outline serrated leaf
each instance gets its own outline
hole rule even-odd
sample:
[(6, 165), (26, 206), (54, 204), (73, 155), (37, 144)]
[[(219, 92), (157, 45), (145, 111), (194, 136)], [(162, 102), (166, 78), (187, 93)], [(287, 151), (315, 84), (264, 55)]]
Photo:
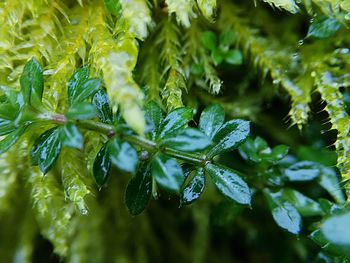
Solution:
[(79, 120), (90, 119), (96, 116), (96, 111), (95, 107), (91, 104), (86, 102), (80, 102), (82, 103), (74, 104), (71, 106), (70, 107), (65, 115), (68, 119)]
[(76, 96), (78, 91), (78, 87), (80, 87), (83, 83), (87, 81), (89, 76), (89, 68), (87, 67), (84, 67), (77, 69), (73, 74), (67, 84), (68, 88), (68, 101), (70, 106), (72, 104), (74, 99)]
[(125, 203), (131, 215), (137, 215), (141, 213), (146, 207), (150, 199), (152, 191), (152, 178), (149, 167), (144, 169), (140, 169), (137, 173), (129, 182), (126, 189), (124, 197)]
[(213, 138), (213, 141), (217, 144), (209, 151), (208, 156), (212, 157), (219, 154), (230, 151), (234, 149), (240, 145), (248, 136), (250, 131), (249, 122), (244, 120), (231, 120), (222, 125), (222, 126), (218, 131)]
[(163, 121), (163, 116), (162, 111), (158, 104), (156, 102), (152, 101), (151, 101), (146, 105), (145, 110), (145, 115), (150, 127), (148, 133), (151, 133), (151, 138), (154, 140), (157, 136), (158, 132), (159, 134), (160, 127)]
[(183, 189), (181, 193), (181, 204), (186, 205), (188, 205), (192, 203), (198, 199), (202, 193), (204, 189), (205, 185), (205, 178), (204, 171), (203, 167), (193, 171), (190, 176), (188, 182)]
[(24, 125), (9, 133), (4, 139), (3, 138), (0, 142), (0, 154), (4, 153), (5, 152), (11, 148), (19, 139), (23, 134), (28, 126)]
[(311, 23), (308, 31), (307, 36), (308, 37), (316, 39), (325, 39), (329, 38), (337, 33), (341, 27), (341, 24), (334, 18), (323, 16), (323, 17), (316, 19)]
[(84, 82), (79, 86), (76, 89), (76, 91), (72, 99), (72, 104), (80, 103), (84, 101), (95, 93), (100, 89), (102, 82), (100, 79), (95, 78), (93, 79), (89, 79)]
[(205, 173), (209, 175), (220, 192), (226, 197), (240, 204), (249, 205), (251, 201), (251, 192), (248, 186), (244, 180), (239, 176), (238, 172), (223, 166), (219, 165), (211, 164), (207, 164), (205, 167)]
[(199, 125), (199, 129), (207, 135), (208, 137), (212, 139), (213, 137), (223, 124), (224, 122), (225, 117), (225, 113), (223, 107), (218, 104), (213, 104), (213, 105), (206, 107), (202, 112), (200, 118)]
[(110, 102), (107, 94), (105, 91), (100, 89), (100, 90), (97, 91), (93, 97), (92, 102), (95, 107), (96, 107), (97, 113), (97, 117), (104, 123), (112, 123), (113, 119), (113, 115), (112, 110), (110, 106)]
[(225, 54), (224, 58), (227, 63), (233, 65), (241, 65), (243, 61), (243, 56), (239, 49), (232, 49), (225, 53)]
[(83, 137), (79, 130), (78, 129), (74, 124), (68, 123), (60, 128), (60, 135), (61, 141), (63, 145), (71, 148), (75, 148), (80, 150), (83, 149)]
[(173, 110), (168, 114), (164, 120), (161, 125), (160, 132), (158, 137), (161, 138), (182, 128), (186, 126), (189, 121), (192, 120), (193, 116), (193, 111), (190, 109), (186, 108), (182, 107), (184, 108), (178, 108)]
[(201, 38), (202, 43), (204, 47), (211, 51), (214, 51), (217, 47), (217, 37), (215, 33), (211, 31), (206, 31), (202, 33)]
[(190, 128), (185, 128), (187, 129), (179, 130), (166, 136), (160, 141), (160, 145), (163, 146), (172, 148), (178, 150), (187, 152), (191, 152), (205, 149), (212, 143), (210, 139), (203, 133), (200, 131), (196, 129)]
[(116, 166), (119, 169), (125, 172), (133, 173), (137, 170), (136, 169), (138, 162), (138, 156), (136, 150), (127, 142), (123, 142), (117, 138), (113, 138), (108, 144), (108, 147), (112, 164)]
[(320, 171), (319, 167), (316, 163), (308, 161), (303, 161), (295, 163), (288, 168), (284, 170), (284, 174), (286, 178), (290, 181), (297, 182), (308, 181), (312, 180), (316, 178), (320, 175)]
[(325, 167), (321, 168), (321, 174), (319, 178), (318, 177), (318, 182), (334, 199), (337, 203), (342, 204), (345, 202), (345, 199), (341, 184), (335, 171), (331, 168), (330, 168)]
[(106, 182), (108, 178), (110, 170), (111, 164), (111, 162), (109, 150), (107, 144), (104, 144), (98, 153), (94, 161), (93, 168), (93, 172), (96, 183), (100, 186), (104, 185)]
[(184, 175), (181, 167), (176, 160), (165, 155), (161, 154), (157, 154), (153, 159), (151, 164), (152, 174), (158, 184), (167, 191), (172, 192), (178, 193), (182, 184), (184, 180)]
[(21, 91), (25, 102), (31, 104), (35, 106), (41, 103), (42, 96), (43, 92), (44, 81), (43, 74), (42, 70), (38, 62), (33, 58), (25, 64), (22, 74), (20, 78)]
[(349, 226), (350, 218), (350, 211), (346, 211), (346, 212), (341, 214), (335, 215), (329, 218), (322, 223), (321, 228), (322, 233), (326, 239), (327, 240), (333, 244), (338, 246), (345, 247), (350, 250), (350, 230)]

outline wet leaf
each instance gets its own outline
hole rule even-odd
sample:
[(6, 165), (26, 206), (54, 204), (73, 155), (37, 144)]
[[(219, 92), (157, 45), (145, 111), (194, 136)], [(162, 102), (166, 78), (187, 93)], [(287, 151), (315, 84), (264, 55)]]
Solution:
[(68, 111), (65, 115), (68, 119), (81, 120), (94, 118), (96, 114), (96, 110), (94, 106), (91, 104), (86, 102), (82, 102), (82, 103), (75, 104), (70, 107)]
[(331, 243), (325, 238), (320, 229), (318, 229), (311, 233), (310, 237), (315, 243), (321, 247), (323, 251), (330, 253), (334, 255), (343, 255), (343, 253), (344, 251), (339, 247)]
[(110, 106), (110, 102), (107, 94), (106, 91), (100, 89), (100, 90), (97, 91), (93, 97), (93, 98), (92, 102), (96, 109), (97, 113), (97, 117), (104, 123), (112, 123), (113, 119), (113, 115), (112, 110)]
[(130, 180), (127, 186), (124, 197), (125, 203), (131, 215), (137, 215), (141, 213), (146, 207), (150, 199), (152, 191), (152, 179), (151, 172), (149, 167), (139, 170), (135, 176)]
[(203, 133), (200, 131), (196, 129), (190, 128), (185, 128), (187, 129), (179, 130), (166, 136), (160, 141), (160, 145), (172, 148), (178, 150), (187, 152), (191, 152), (205, 149), (206, 148), (212, 143), (210, 139)]
[(84, 101), (95, 93), (100, 89), (102, 82), (100, 79), (95, 78), (93, 79), (89, 79), (80, 85), (76, 87), (76, 91), (72, 99), (72, 104), (74, 104), (79, 103)]
[(237, 49), (233, 49), (231, 50), (230, 50), (226, 53), (224, 58), (227, 63), (233, 65), (241, 65), (243, 61), (243, 56), (241, 52)]
[(202, 111), (200, 118), (199, 125), (199, 129), (206, 134), (209, 138), (213, 138), (213, 137), (223, 124), (224, 123), (225, 115), (224, 109), (219, 104), (215, 104), (210, 106), (209, 106)]
[(156, 138), (158, 133), (159, 133), (160, 127), (163, 121), (163, 116), (162, 111), (158, 104), (156, 102), (152, 101), (151, 101), (146, 105), (145, 110), (145, 114), (148, 121), (150, 125), (150, 127), (149, 131), (153, 140)]
[(43, 73), (41, 68), (38, 62), (33, 58), (25, 64), (22, 74), (20, 78), (21, 91), (23, 95), (23, 98), (25, 102), (33, 105), (34, 106), (35, 106), (42, 103), (41, 102), (43, 91), (44, 82)]
[(240, 204), (249, 205), (251, 201), (251, 191), (246, 183), (236, 171), (220, 165), (210, 164), (205, 165), (205, 173), (209, 175), (213, 181), (220, 192), (226, 197)]
[(162, 154), (157, 154), (153, 159), (151, 164), (152, 174), (156, 181), (161, 187), (170, 192), (178, 193), (182, 184), (184, 180), (184, 175), (181, 167), (176, 160), (167, 156)]
[(108, 144), (108, 147), (112, 164), (116, 166), (119, 169), (125, 172), (133, 173), (137, 170), (136, 169), (138, 162), (138, 156), (136, 150), (127, 142), (123, 142), (117, 138), (113, 138)]
[(161, 125), (159, 136), (161, 138), (182, 128), (186, 126), (189, 121), (192, 120), (193, 116), (193, 112), (191, 109), (185, 108), (177, 108), (169, 113), (164, 120)]
[(250, 131), (249, 122), (244, 120), (232, 120), (225, 123), (218, 131), (213, 138), (213, 141), (217, 144), (209, 151), (208, 156), (214, 156), (226, 152), (230, 151), (234, 149), (240, 145), (248, 136)]
[(10, 133), (3, 139), (0, 142), (0, 155), (8, 150), (16, 143), (26, 130), (27, 126), (23, 125)]
[(290, 181), (297, 182), (308, 181), (312, 180), (316, 178), (320, 175), (320, 171), (319, 167), (316, 163), (308, 161), (302, 161), (291, 165), (288, 169), (285, 169), (284, 174), (286, 178)]
[(336, 34), (341, 27), (341, 25), (337, 20), (337, 19), (324, 16), (322, 18), (316, 19), (311, 23), (308, 31), (307, 36), (308, 37), (316, 39), (326, 39)]
[(88, 80), (89, 74), (89, 68), (87, 67), (83, 67), (78, 69), (73, 73), (73, 74), (68, 82), (67, 87), (68, 85), (68, 99), (69, 105), (73, 104), (74, 99), (77, 95), (78, 89), (82, 84)]
[(203, 168), (199, 168), (199, 169), (193, 171), (190, 176), (187, 184), (186, 184), (181, 193), (181, 204), (186, 205), (188, 205), (192, 203), (198, 199), (202, 193), (204, 189), (205, 185), (205, 177)]
[(108, 178), (110, 170), (111, 164), (111, 162), (109, 150), (107, 144), (104, 144), (98, 153), (94, 161), (93, 168), (93, 172), (96, 183), (100, 186), (104, 185), (106, 182)]
[(340, 182), (336, 173), (332, 168), (323, 167), (322, 169), (321, 167), (321, 174), (319, 178), (318, 177), (318, 182), (334, 199), (337, 203), (343, 204), (345, 201), (345, 197)]
[(71, 148), (75, 148), (80, 150), (83, 149), (83, 138), (80, 132), (76, 126), (74, 124), (68, 123), (60, 128), (60, 135), (61, 141), (63, 145)]

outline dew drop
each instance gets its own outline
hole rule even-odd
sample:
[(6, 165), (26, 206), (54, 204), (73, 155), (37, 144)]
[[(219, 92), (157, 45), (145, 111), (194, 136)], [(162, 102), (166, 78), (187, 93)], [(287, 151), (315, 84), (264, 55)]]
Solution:
[(304, 43), (304, 39), (302, 39), (298, 41), (298, 47), (301, 47)]

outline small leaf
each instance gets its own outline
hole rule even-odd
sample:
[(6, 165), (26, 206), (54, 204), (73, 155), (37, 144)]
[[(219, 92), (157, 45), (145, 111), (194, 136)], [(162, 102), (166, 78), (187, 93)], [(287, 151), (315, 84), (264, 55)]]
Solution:
[(213, 61), (216, 66), (220, 64), (221, 64), (224, 59), (224, 54), (218, 49), (213, 51), (212, 50), (211, 56)]
[(26, 125), (20, 127), (8, 134), (5, 138), (0, 141), (0, 154), (2, 154), (8, 150), (18, 141), (21, 136), (25, 131), (27, 127)]
[(344, 251), (339, 247), (331, 243), (325, 238), (320, 229), (318, 229), (311, 233), (310, 237), (318, 246), (322, 248), (322, 250), (326, 252), (331, 254), (340, 256), (344, 254)]
[(108, 178), (110, 170), (111, 164), (111, 162), (109, 150), (107, 144), (104, 144), (98, 153), (94, 161), (93, 168), (93, 172), (96, 183), (100, 186), (104, 185), (106, 182)]
[(200, 118), (199, 125), (199, 129), (203, 132), (210, 138), (212, 139), (213, 137), (223, 124), (224, 122), (225, 117), (225, 113), (223, 107), (218, 104), (214, 104), (214, 105), (209, 106), (202, 111)]
[(125, 203), (131, 215), (137, 215), (141, 213), (146, 207), (150, 199), (152, 191), (152, 178), (149, 166), (145, 169), (140, 169), (137, 173), (129, 182), (126, 189), (124, 197)]
[(119, 169), (125, 172), (133, 173), (137, 170), (136, 169), (138, 162), (138, 156), (136, 150), (127, 142), (123, 142), (118, 139), (119, 138), (114, 138), (108, 143), (108, 147), (112, 164), (113, 164)]
[(96, 114), (96, 110), (94, 106), (91, 104), (86, 102), (82, 102), (84, 103), (75, 104), (70, 107), (65, 115), (68, 119), (81, 120), (94, 118)]
[(241, 65), (243, 61), (243, 57), (241, 52), (237, 49), (233, 49), (231, 50), (230, 50), (226, 53), (224, 58), (227, 63), (233, 65)]
[(214, 51), (216, 49), (217, 45), (217, 37), (215, 33), (211, 31), (206, 31), (202, 33), (201, 38), (202, 43), (204, 47), (211, 51)]
[(75, 148), (80, 150), (83, 149), (83, 138), (80, 132), (76, 126), (74, 124), (68, 123), (60, 128), (60, 135), (61, 141), (63, 145), (71, 148)]
[(168, 114), (162, 123), (160, 130), (159, 137), (162, 138), (167, 135), (176, 131), (186, 126), (189, 121), (192, 120), (193, 116), (193, 111), (190, 109), (186, 108), (182, 107), (184, 108), (179, 108), (175, 109)]
[(30, 157), (32, 165), (39, 165), (40, 152), (41, 152), (43, 145), (45, 142), (57, 128), (57, 126), (46, 131), (37, 138), (34, 143), (32, 147), (31, 146)]
[(150, 131), (152, 139), (154, 140), (159, 132), (160, 127), (163, 120), (162, 110), (161, 109), (157, 103), (153, 101), (151, 101), (146, 105), (145, 110), (145, 114), (148, 121), (150, 125)]
[(249, 122), (244, 120), (240, 120), (232, 120), (225, 123), (218, 131), (213, 138), (213, 141), (217, 143), (209, 152), (208, 155), (212, 157), (219, 154), (230, 151), (234, 149), (246, 139), (249, 134), (250, 130), (249, 126)]
[(345, 200), (344, 194), (342, 190), (342, 186), (340, 184), (338, 177), (336, 173), (333, 169), (325, 167), (324, 167), (322, 168), (321, 169), (321, 174), (319, 178), (318, 177), (318, 182), (334, 199), (337, 203), (342, 204), (346, 201)]
[(187, 128), (182, 130), (178, 130), (177, 132), (172, 133), (165, 137), (160, 141), (160, 145), (172, 148), (178, 150), (187, 152), (191, 152), (205, 149), (206, 148), (212, 143), (210, 139), (203, 133), (200, 131), (196, 129), (191, 128)]
[(288, 146), (284, 145), (278, 145), (273, 148), (271, 153), (267, 156), (262, 157), (264, 158), (264, 159), (269, 161), (273, 163), (276, 163), (281, 160), (288, 154), (289, 148)]
[(89, 79), (76, 88), (76, 92), (73, 98), (72, 103), (73, 104), (79, 103), (84, 101), (89, 97), (95, 93), (99, 90), (102, 83), (103, 82), (99, 79), (95, 78), (93, 79)]
[(181, 193), (181, 204), (186, 205), (188, 205), (192, 203), (198, 199), (202, 193), (204, 189), (205, 185), (205, 177), (203, 168), (199, 168), (191, 173), (189, 182), (186, 185), (183, 189)]
[(20, 78), (21, 91), (25, 102), (30, 104), (34, 106), (41, 103), (42, 96), (43, 92), (43, 87), (44, 83), (43, 74), (42, 70), (38, 62), (33, 58), (31, 60), (26, 63), (24, 67), (23, 72)]
[(333, 244), (338, 246), (345, 247), (350, 251), (350, 230), (349, 226), (350, 218), (350, 211), (341, 214), (335, 215), (325, 220), (321, 226), (321, 229), (322, 233), (327, 240)]
[(113, 15), (117, 17), (119, 17), (122, 10), (122, 6), (119, 0), (104, 0), (105, 5), (107, 10)]
[(320, 170), (317, 164), (313, 162), (307, 161), (302, 161), (296, 163), (292, 165), (287, 169), (285, 169), (284, 174), (289, 181), (297, 182), (308, 181), (312, 180), (319, 176), (320, 174)]
[(93, 97), (92, 102), (95, 107), (96, 107), (97, 113), (97, 117), (104, 123), (112, 123), (113, 119), (113, 115), (109, 100), (107, 93), (103, 90), (102, 91), (101, 89), (97, 91)]
[(326, 39), (331, 37), (336, 34), (341, 27), (341, 25), (337, 20), (337, 19), (324, 16), (322, 17), (314, 20), (311, 24), (308, 31), (307, 36), (308, 37), (315, 39)]
[(236, 35), (234, 31), (225, 31), (227, 32), (223, 32), (220, 36), (220, 44), (219, 46), (222, 51), (227, 51), (232, 44), (234, 44), (236, 37)]
[(73, 74), (67, 84), (68, 88), (68, 101), (70, 106), (72, 104), (74, 99), (76, 96), (78, 91), (78, 87), (80, 87), (83, 83), (87, 81), (89, 76), (89, 68), (87, 67), (84, 67), (77, 69)]
[(239, 176), (237, 172), (233, 170), (226, 167), (213, 164), (207, 164), (205, 167), (205, 171), (211, 178), (220, 192), (226, 197), (240, 204), (249, 205), (251, 201), (251, 192), (248, 186), (244, 180)]
[(39, 167), (41, 171), (45, 174), (53, 167), (56, 161), (61, 150), (61, 146), (60, 135), (59, 131), (56, 127), (52, 132), (42, 143), (39, 155)]
[(184, 180), (184, 175), (181, 167), (175, 159), (165, 156), (167, 155), (159, 154), (153, 158), (151, 165), (152, 170), (152, 174), (155, 178), (156, 182), (163, 188), (168, 191), (178, 193), (182, 184)]

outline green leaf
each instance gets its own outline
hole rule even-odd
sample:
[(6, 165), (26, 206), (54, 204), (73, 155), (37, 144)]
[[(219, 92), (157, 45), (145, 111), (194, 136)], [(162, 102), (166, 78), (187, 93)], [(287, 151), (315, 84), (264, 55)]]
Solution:
[(76, 96), (77, 96), (78, 88), (79, 87), (85, 82), (88, 80), (89, 74), (89, 68), (87, 67), (83, 67), (78, 69), (73, 73), (73, 74), (68, 82), (67, 87), (68, 85), (68, 99), (69, 105), (73, 104), (73, 102)]
[(188, 182), (183, 189), (181, 193), (181, 204), (184, 205), (188, 205), (192, 203), (198, 199), (202, 193), (204, 189), (205, 185), (205, 177), (203, 168), (199, 168), (199, 169), (192, 171), (187, 181), (189, 181)]
[(26, 125), (20, 127), (8, 134), (5, 138), (0, 141), (0, 154), (4, 153), (5, 152), (11, 148), (19, 139), (23, 134), (25, 131), (27, 127)]
[(160, 141), (160, 145), (163, 146), (170, 147), (174, 149), (187, 152), (191, 152), (205, 149), (206, 148), (212, 143), (210, 139), (203, 133), (200, 131), (196, 129), (190, 128), (185, 128), (187, 129), (179, 130), (176, 132), (172, 133), (165, 137)]
[(248, 186), (244, 180), (239, 176), (238, 172), (223, 166), (212, 164), (210, 163), (205, 166), (205, 171), (211, 178), (220, 192), (226, 197), (240, 204), (249, 205), (251, 201), (251, 192)]
[(21, 91), (25, 102), (35, 106), (38, 104), (41, 104), (41, 102), (43, 91), (44, 82), (43, 73), (41, 68), (38, 62), (33, 58), (25, 64), (22, 74), (20, 78)]
[(113, 138), (113, 139), (109, 141), (108, 146), (109, 151), (111, 160), (114, 165), (119, 169), (125, 172), (133, 173), (137, 170), (136, 169), (138, 162), (138, 156), (136, 150), (127, 142), (123, 142), (117, 138)]
[(204, 47), (211, 51), (214, 51), (217, 47), (217, 37), (215, 33), (211, 31), (206, 31), (202, 33), (201, 38), (202, 43)]
[(278, 145), (273, 148), (271, 153), (265, 156), (264, 154), (262, 155), (264, 159), (269, 161), (274, 164), (281, 160), (287, 155), (289, 151), (289, 147), (285, 145)]
[(42, 148), (44, 143), (48, 138), (57, 128), (57, 126), (46, 131), (37, 138), (31, 148), (30, 154), (30, 158), (32, 165), (39, 165), (40, 151), (41, 153)]
[(206, 107), (202, 112), (200, 118), (199, 125), (199, 129), (207, 135), (208, 137), (212, 139), (213, 137), (223, 124), (224, 122), (225, 117), (225, 113), (223, 107), (218, 104), (213, 104), (213, 105)]
[(211, 56), (215, 65), (217, 66), (217, 65), (221, 64), (224, 59), (224, 54), (218, 49), (213, 51), (212, 50)]
[(341, 214), (335, 215), (325, 220), (321, 226), (321, 229), (322, 233), (326, 239), (327, 240), (333, 244), (339, 246), (346, 248), (350, 251), (350, 230), (349, 226), (350, 218), (350, 211)]
[(312, 180), (316, 178), (320, 175), (320, 170), (318, 164), (308, 161), (302, 161), (296, 163), (292, 165), (287, 169), (284, 170), (284, 174), (286, 178), (290, 181), (297, 182), (308, 181)]
[(299, 234), (301, 230), (301, 216), (295, 207), (291, 203), (287, 202), (281, 202), (281, 192), (273, 193), (267, 190), (264, 190), (264, 194), (268, 202), (273, 218), (277, 225), (284, 229), (293, 234)]
[(243, 57), (241, 51), (237, 49), (233, 49), (231, 50), (230, 50), (226, 53), (224, 58), (227, 63), (233, 65), (241, 65), (243, 61)]
[(148, 167), (139, 170), (135, 176), (130, 180), (127, 186), (124, 197), (125, 203), (131, 215), (137, 215), (141, 213), (146, 207), (150, 199), (152, 191), (152, 177), (150, 171), (151, 169)]
[(83, 149), (83, 138), (80, 132), (76, 126), (73, 124), (69, 123), (61, 127), (60, 128), (60, 135), (61, 141), (63, 145), (71, 148), (75, 148), (80, 150)]
[(122, 10), (122, 6), (119, 0), (104, 0), (105, 5), (108, 11), (113, 15), (117, 17), (119, 17)]
[(318, 246), (322, 247), (322, 250), (328, 253), (335, 255), (339, 255), (339, 256), (343, 255), (344, 251), (338, 246), (335, 245), (331, 243), (325, 238), (320, 229), (318, 229), (311, 233), (310, 237)]
[(189, 121), (192, 120), (193, 116), (193, 111), (190, 109), (182, 107), (183, 108), (178, 108), (173, 110), (168, 114), (164, 120), (161, 125), (159, 136), (161, 138), (182, 128), (186, 126)]
[(113, 115), (109, 100), (107, 93), (103, 90), (102, 91), (101, 89), (97, 91), (93, 97), (92, 102), (95, 107), (96, 107), (97, 113), (97, 117), (104, 123), (112, 123), (113, 119)]
[(158, 104), (156, 102), (152, 101), (151, 101), (146, 105), (145, 110), (145, 115), (150, 127), (148, 132), (150, 132), (153, 140), (156, 138), (158, 133), (159, 133), (160, 127), (163, 121), (163, 116), (162, 111)]
[(0, 119), (0, 136), (2, 136), (10, 133), (15, 130), (16, 130), (16, 128), (13, 121), (4, 119)]
[(104, 144), (98, 153), (94, 161), (93, 168), (93, 172), (96, 183), (100, 186), (104, 185), (106, 182), (108, 178), (110, 170), (111, 164), (110, 154), (109, 152), (108, 145)]
[(345, 200), (344, 194), (337, 175), (335, 171), (331, 168), (323, 167), (321, 170), (321, 174), (319, 178), (318, 177), (318, 182), (334, 199), (337, 203), (342, 204), (346, 201)]
[(295, 190), (288, 188), (286, 188), (282, 190), (282, 199), (288, 202), (294, 206), (302, 216), (320, 216), (324, 213), (323, 212), (320, 205), (315, 201), (308, 197)]
[(219, 154), (230, 151), (234, 149), (240, 145), (248, 136), (250, 131), (249, 122), (244, 120), (240, 120), (232, 120), (225, 123), (218, 131), (213, 138), (213, 141), (217, 143), (213, 148), (209, 151), (208, 156), (212, 157)]
[(76, 88), (76, 91), (74, 95), (72, 100), (72, 104), (74, 104), (79, 103), (84, 101), (95, 93), (100, 89), (102, 82), (100, 79), (95, 78), (93, 79), (89, 79)]
[(341, 25), (337, 20), (337, 19), (324, 16), (322, 17), (314, 20), (311, 24), (308, 31), (307, 36), (308, 37), (315, 39), (326, 39), (336, 34), (341, 27)]
[[(40, 168), (41, 171), (45, 174), (52, 168), (56, 161), (60, 152), (61, 148), (60, 133), (58, 127), (51, 129), (49, 133), (45, 132), (41, 137), (40, 135), (41, 140), (37, 141), (40, 146), (41, 147), (35, 146), (34, 145), (33, 154), (34, 159), (33, 157), (32, 163), (34, 161), (35, 163), (38, 154), (38, 164)], [(35, 150), (38, 149), (38, 151)]]
[(96, 114), (96, 110), (94, 106), (92, 104), (85, 102), (82, 103), (74, 104), (71, 106), (70, 107), (65, 115), (68, 119), (81, 120), (94, 118)]
[(151, 164), (152, 174), (159, 185), (167, 191), (172, 192), (178, 193), (182, 184), (184, 180), (184, 175), (181, 167), (176, 160), (165, 155), (161, 154), (157, 154), (153, 159)]
[(227, 51), (232, 44), (234, 44), (236, 37), (236, 35), (234, 31), (225, 31), (227, 32), (223, 32), (220, 36), (220, 38), (219, 42), (220, 42), (219, 46), (222, 51)]

